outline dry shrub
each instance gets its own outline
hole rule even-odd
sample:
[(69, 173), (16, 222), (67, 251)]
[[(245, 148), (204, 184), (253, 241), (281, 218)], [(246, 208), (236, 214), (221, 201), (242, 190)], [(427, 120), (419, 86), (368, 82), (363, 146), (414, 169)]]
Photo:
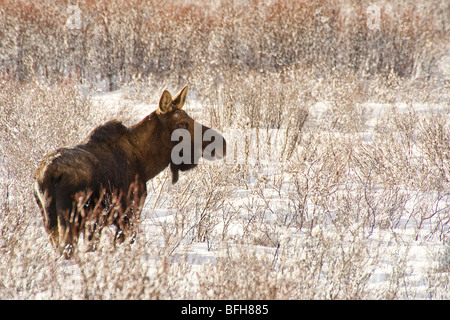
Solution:
[[(108, 299), (130, 300), (141, 299), (159, 299), (182, 298), (188, 296), (184, 292), (189, 286), (189, 278), (190, 266), (184, 261), (177, 261), (166, 256), (158, 256), (158, 248), (139, 240), (131, 246), (129, 245), (114, 246), (112, 236), (109, 243), (104, 239), (96, 253), (86, 253), (79, 250), (74, 257), (75, 263), (71, 268), (73, 273), (71, 277), (77, 281), (73, 286), (74, 291), (69, 294), (63, 292), (59, 294), (64, 294), (61, 298), (77, 297), (83, 299)], [(65, 270), (59, 271), (64, 274)]]
[[(321, 2), (276, 0), (269, 3), (260, 0), (231, 2), (217, 0), (209, 4), (199, 1), (174, 1), (163, 3), (159, 1), (121, 0), (105, 2), (77, 1), (75, 10), (64, 1), (39, 0), (31, 4), (26, 1), (3, 1), (0, 8), (3, 13), (0, 22), (3, 26), (0, 38), (4, 44), (0, 52), (5, 69), (20, 79), (27, 79), (35, 73), (49, 78), (74, 77), (84, 82), (99, 84), (110, 90), (134, 79), (156, 78), (160, 82), (170, 77), (181, 86), (195, 74), (208, 86), (215, 86), (232, 73), (263, 72), (276, 72), (301, 65), (318, 68), (319, 76), (325, 77), (339, 70), (348, 70), (362, 77), (387, 76), (391, 71), (403, 78), (421, 78), (440, 77), (439, 62), (446, 53), (445, 45), (448, 41), (448, 28), (446, 24), (448, 5), (436, 0), (428, 0), (418, 5), (408, 0), (393, 4), (386, 1), (333, 1)], [(371, 4), (380, 9), (380, 24), (375, 28), (370, 27), (371, 17), (367, 10)], [(31, 61), (30, 68), (26, 68), (27, 60)]]
[[(78, 1), (82, 23), (79, 30), (64, 27), (70, 14), (65, 3), (42, 0), (30, 4), (25, 1), (3, 1), (0, 6), (2, 74), (0, 85), (1, 180), (0, 261), (0, 298), (70, 298), (103, 299), (180, 298), (343, 299), (423, 297), (411, 279), (410, 249), (422, 244), (432, 251), (435, 244), (444, 246), (426, 272), (427, 298), (445, 298), (448, 286), (449, 189), (449, 106), (433, 107), (434, 103), (447, 103), (448, 85), (441, 67), (448, 40), (448, 4), (432, 0), (423, 3), (374, 1), (381, 9), (381, 28), (372, 31), (367, 24), (369, 2), (338, 1), (322, 2), (276, 0), (267, 5), (264, 1), (216, 2), (206, 6), (199, 2), (118, 1), (106, 2)], [(202, 122), (222, 131), (235, 129), (245, 135), (252, 130), (279, 130), (282, 155), (267, 165), (257, 161), (249, 144), (246, 148), (247, 157), (240, 163), (200, 164), (196, 170), (182, 174), (178, 184), (170, 188), (169, 172), (164, 172), (148, 184), (149, 195), (136, 244), (113, 247), (113, 232), (105, 229), (96, 253), (78, 252), (71, 263), (59, 261), (49, 243), (32, 196), (32, 173), (38, 161), (47, 152), (61, 146), (76, 144), (107, 117), (76, 89), (75, 81), (111, 90), (125, 84), (127, 97), (155, 104), (162, 89), (191, 85), (191, 99), (202, 103)], [(199, 267), (188, 258), (191, 244), (205, 242), (212, 262)], [(368, 102), (385, 103), (375, 124)], [(54, 82), (37, 81), (35, 77), (48, 78)], [(121, 111), (131, 124), (133, 116)], [(423, 110), (415, 108), (418, 102), (423, 103)], [(384, 285), (376, 283), (381, 275)]]
[(361, 299), (376, 295), (368, 286), (368, 282), (380, 259), (380, 248), (374, 247), (359, 235), (359, 226), (347, 229), (352, 233), (347, 233), (331, 228), (315, 228), (313, 233), (307, 236), (296, 232), (290, 236), (284, 236), (277, 248), (271, 250), (261, 247), (244, 245), (232, 246), (225, 248), (215, 264), (205, 264), (198, 274), (201, 298), (224, 299)]

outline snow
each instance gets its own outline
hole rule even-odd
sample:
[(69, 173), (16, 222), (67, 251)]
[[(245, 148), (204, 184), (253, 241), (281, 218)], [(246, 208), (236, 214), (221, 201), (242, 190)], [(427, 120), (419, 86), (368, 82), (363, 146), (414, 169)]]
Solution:
[[(171, 236), (176, 238), (169, 251), (151, 252), (146, 256), (153, 272), (158, 272), (157, 262), (163, 254), (172, 261), (179, 262), (181, 269), (183, 264), (187, 264), (191, 278), (186, 280), (185, 290), (194, 292), (199, 288), (198, 274), (209, 268), (213, 268), (222, 258), (239, 253), (238, 239), (245, 233), (252, 232), (257, 242), (247, 245), (257, 252), (270, 256), (274, 269), (279, 263), (279, 250), (292, 251), (292, 258), (283, 260), (287, 267), (309, 258), (308, 253), (301, 248), (315, 245), (305, 243), (306, 235), (297, 228), (289, 226), (273, 228), (273, 233), (278, 235), (278, 244), (269, 239), (264, 243), (264, 232), (276, 225), (277, 220), (292, 218), (286, 217), (284, 212), (290, 201), (284, 198), (292, 189), (292, 181), (286, 173), (281, 171), (282, 167), (266, 168), (268, 173), (276, 173), (284, 184), (278, 191), (270, 187), (264, 187), (258, 179), (252, 178), (247, 181), (248, 188), (238, 188), (232, 193), (232, 197), (225, 205), (231, 207), (239, 218), (227, 223), (225, 216), (217, 221), (213, 231), (215, 239), (219, 238), (225, 231), (228, 243), (201, 241), (193, 241), (189, 233), (199, 225), (199, 221), (193, 222), (193, 212), (177, 212), (177, 208), (173, 208), (170, 199), (166, 199), (156, 192), (157, 188), (148, 187), (149, 192), (142, 216), (142, 221), (139, 227), (139, 235), (145, 243), (152, 243), (154, 247), (164, 247), (166, 241), (161, 231), (167, 226), (172, 226), (177, 223), (177, 219), (190, 219), (191, 227)], [(425, 220), (426, 225), (422, 225), (418, 232), (419, 221), (413, 216), (400, 216), (396, 224), (385, 228), (375, 227), (366, 239), (359, 239), (364, 249), (371, 253), (366, 259), (369, 277), (367, 287), (374, 292), (388, 292), (396, 274), (402, 282), (396, 296), (408, 299), (424, 299), (428, 297), (428, 287), (427, 278), (430, 267), (438, 267), (440, 258), (445, 248), (444, 243), (437, 237), (426, 237), (436, 226), (437, 216)], [(349, 234), (341, 234), (333, 222), (339, 212), (330, 207), (328, 215), (310, 231), (308, 238), (334, 242), (331, 247), (349, 257), (358, 243), (352, 243), (362, 226), (358, 222), (348, 228)], [(91, 96), (94, 106), (101, 112), (109, 112), (112, 118), (126, 108), (133, 114), (133, 121), (138, 121), (158, 106), (124, 98), (122, 90), (108, 93), (96, 94)], [(373, 134), (379, 118), (394, 107), (390, 104), (368, 103), (360, 105), (366, 114), (365, 131), (360, 133), (369, 144), (374, 139)], [(60, 261), (65, 267), (67, 273), (57, 276), (66, 277), (65, 282), (74, 287), (81, 287), (82, 276), (77, 265), (72, 262)], [(311, 127), (320, 122), (324, 114), (331, 111), (330, 104), (324, 101), (311, 106), (307, 127)], [(254, 219), (246, 208), (259, 206), (265, 210), (260, 230), (247, 230), (243, 221)], [(177, 187), (170, 184), (169, 172), (165, 171), (151, 181), (152, 186), (162, 184), (169, 195), (178, 192)], [(401, 103), (394, 106), (400, 112), (407, 112), (411, 108), (420, 113), (430, 112), (429, 106)], [(324, 264), (320, 282), (333, 276), (332, 267)], [(308, 218), (315, 219), (314, 211), (318, 204), (308, 201), (306, 205)], [(405, 212), (412, 212), (415, 207), (415, 197), (406, 202)], [(201, 110), (201, 102), (190, 101), (187, 107), (195, 111)], [(443, 112), (446, 106), (434, 106), (433, 112)], [(443, 208), (448, 208), (448, 199), (437, 204)], [(261, 197), (254, 191), (261, 189)], [(449, 215), (447, 211), (440, 213)], [(363, 280), (365, 275), (359, 275)]]

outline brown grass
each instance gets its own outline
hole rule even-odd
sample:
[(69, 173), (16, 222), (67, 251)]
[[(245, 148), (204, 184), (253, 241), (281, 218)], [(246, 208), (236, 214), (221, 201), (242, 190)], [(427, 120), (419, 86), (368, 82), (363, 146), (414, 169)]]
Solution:
[[(0, 298), (97, 299), (180, 299), (187, 298), (246, 299), (343, 299), (448, 298), (449, 184), (450, 176), (449, 139), (448, 76), (441, 67), (448, 43), (448, 4), (431, 0), (418, 4), (408, 0), (392, 4), (382, 0), (374, 2), (382, 9), (380, 29), (368, 29), (366, 9), (370, 2), (337, 1), (321, 2), (276, 0), (267, 5), (260, 1), (214, 2), (206, 7), (195, 1), (142, 1), (78, 2), (83, 22), (80, 29), (68, 30), (64, 27), (68, 17), (66, 1), (39, 1), (31, 3), (24, 1), (1, 1), (0, 6), (0, 63), (0, 211)], [(104, 229), (96, 253), (78, 251), (72, 262), (58, 260), (46, 236), (38, 209), (32, 197), (32, 174), (42, 155), (60, 146), (78, 144), (97, 124), (115, 116), (135, 122), (131, 106), (116, 115), (95, 106), (85, 89), (109, 90), (121, 87), (125, 97), (155, 104), (162, 90), (187, 84), (192, 88), (187, 107), (196, 98), (202, 105), (201, 121), (223, 132), (234, 130), (245, 136), (250, 130), (280, 131), (284, 162), (250, 163), (254, 150), (246, 146), (247, 157), (240, 163), (201, 163), (196, 170), (182, 175), (177, 185), (170, 186), (169, 172), (164, 172), (148, 183), (149, 194), (135, 244), (113, 245), (114, 231)], [(414, 269), (425, 289), (418, 287), (412, 274), (414, 253), (417, 248), (426, 248), (429, 259), (422, 273)], [(195, 246), (204, 246), (210, 255), (205, 258), (195, 256)], [(380, 111), (369, 103), (384, 103)]]
[[(325, 77), (340, 70), (348, 71), (365, 78), (380, 75), (387, 77), (391, 71), (403, 78), (426, 78), (439, 76), (438, 63), (446, 51), (445, 45), (448, 41), (448, 5), (436, 0), (428, 0), (418, 5), (411, 1), (402, 1), (394, 4), (384, 1), (331, 1), (322, 2), (277, 0), (267, 3), (263, 1), (214, 1), (208, 5), (195, 1), (172, 1), (168, 3), (157, 1), (114, 1), (98, 3), (93, 1), (77, 1), (80, 25), (67, 29), (66, 22), (74, 20), (66, 2), (41, 0), (31, 4), (27, 1), (4, 1), (0, 4), (2, 31), (0, 35), (3, 44), (0, 53), (5, 70), (20, 79), (26, 79), (35, 74), (48, 78), (77, 77), (80, 81), (95, 84), (104, 80), (109, 90), (135, 79), (157, 77), (159, 81), (169, 76), (180, 85), (192, 79), (191, 74), (198, 74), (202, 78), (215, 74), (214, 79), (205, 78), (215, 84), (232, 73), (263, 72), (279, 72), (287, 68), (302, 66), (315, 69), (317, 77)], [(381, 16), (379, 28), (372, 29), (368, 27), (367, 7), (374, 4), (379, 7)]]

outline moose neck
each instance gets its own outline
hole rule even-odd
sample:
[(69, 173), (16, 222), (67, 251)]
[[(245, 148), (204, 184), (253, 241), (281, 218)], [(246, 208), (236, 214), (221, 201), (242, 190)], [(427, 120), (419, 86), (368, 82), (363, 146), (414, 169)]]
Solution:
[(145, 117), (142, 121), (130, 128), (129, 133), (129, 139), (134, 148), (134, 152), (138, 162), (143, 180), (147, 181), (151, 179), (166, 168), (170, 162), (171, 150), (170, 135), (168, 130), (164, 129), (155, 112), (152, 112), (149, 116)]

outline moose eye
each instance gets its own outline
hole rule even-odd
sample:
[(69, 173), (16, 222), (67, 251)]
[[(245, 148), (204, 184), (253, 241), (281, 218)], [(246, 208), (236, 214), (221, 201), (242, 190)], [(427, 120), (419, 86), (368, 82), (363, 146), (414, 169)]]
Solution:
[(178, 114), (180, 113), (175, 113), (174, 116), (175, 119), (178, 119), (180, 115)]

